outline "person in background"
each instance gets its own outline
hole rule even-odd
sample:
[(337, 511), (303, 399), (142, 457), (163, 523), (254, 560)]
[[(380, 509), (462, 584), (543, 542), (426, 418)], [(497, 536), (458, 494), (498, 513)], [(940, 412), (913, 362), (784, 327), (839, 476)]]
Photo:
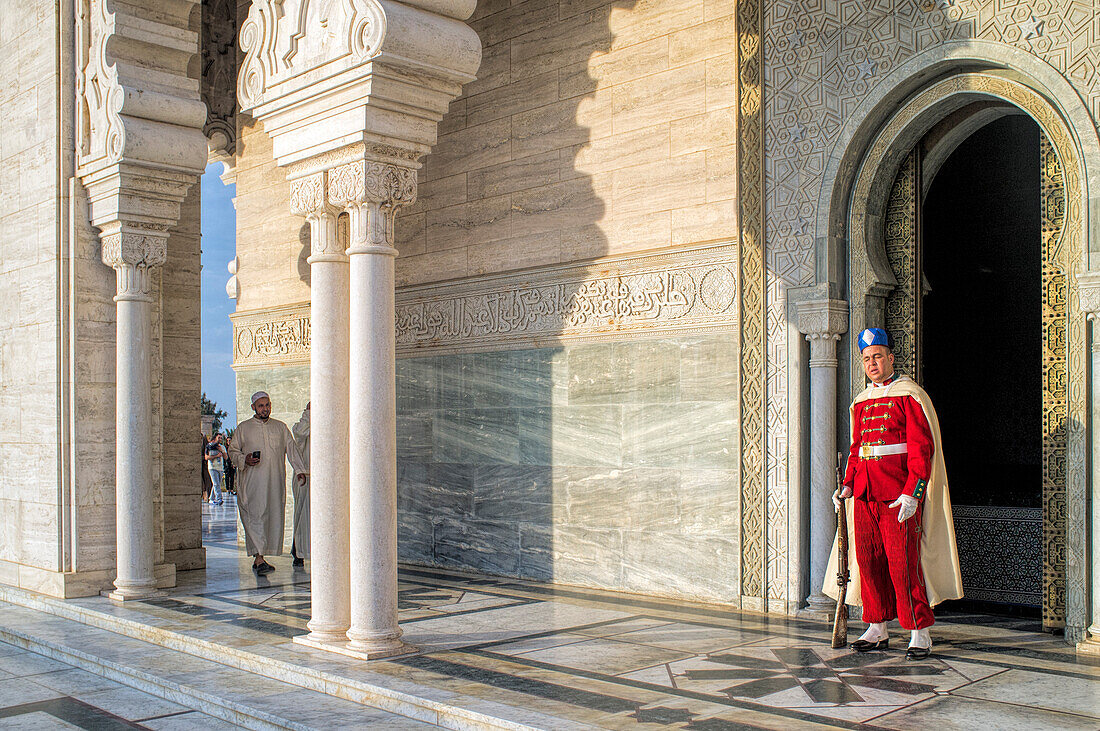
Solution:
[(259, 576), (273, 572), (275, 568), (265, 561), (264, 555), (281, 555), (283, 546), (286, 487), (286, 461), (290, 462), (300, 485), (306, 478), (306, 467), (298, 448), (286, 424), (271, 417), (272, 406), (268, 393), (260, 391), (252, 394), (251, 403), (255, 415), (237, 426), (229, 456), (240, 471), (237, 503), (245, 534), (246, 552), (255, 559), (252, 568)]
[(309, 558), (310, 552), (309, 478), (310, 462), (310, 403), (307, 404), (300, 419), (291, 430), (304, 461), (306, 477), (304, 483), (296, 481), (293, 487), (295, 502), (293, 524), (293, 539), (291, 551), (294, 566), (304, 566), (304, 558)]
[(208, 442), (206, 435), (200, 432), (200, 452), (202, 460), (201, 465), (202, 495), (202, 502), (208, 501), (211, 492), (212, 484), (210, 475), (206, 466), (207, 464), (206, 449)]
[[(231, 495), (236, 495), (235, 485), (236, 469), (231, 460), (227, 458), (224, 462), (225, 471), (224, 472), (224, 478), (225, 492)], [(231, 444), (232, 438), (227, 436), (225, 440), (225, 447), (228, 453)]]
[(224, 502), (220, 493), (224, 471), (224, 463), (228, 456), (226, 451), (221, 442), (221, 434), (215, 434), (210, 440), (206, 447), (205, 459), (212, 483), (211, 488), (210, 504), (220, 505)]

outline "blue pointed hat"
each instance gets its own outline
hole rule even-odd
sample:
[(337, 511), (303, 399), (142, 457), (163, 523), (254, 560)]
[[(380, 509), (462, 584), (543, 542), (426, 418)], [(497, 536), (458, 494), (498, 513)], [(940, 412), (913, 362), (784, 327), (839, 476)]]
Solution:
[(892, 350), (892, 341), (888, 333), (884, 330), (880, 328), (867, 328), (862, 331), (859, 336), (859, 347), (861, 352), (866, 348), (875, 345), (882, 345)]

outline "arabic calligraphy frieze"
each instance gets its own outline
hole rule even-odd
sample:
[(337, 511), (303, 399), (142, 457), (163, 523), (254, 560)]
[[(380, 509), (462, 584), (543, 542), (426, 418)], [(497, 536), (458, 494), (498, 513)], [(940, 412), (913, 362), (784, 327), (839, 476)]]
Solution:
[[(544, 347), (561, 342), (627, 338), (640, 335), (651, 336), (674, 332), (698, 333), (735, 330), (737, 302), (737, 252), (735, 244), (721, 244), (647, 256), (603, 261), (592, 264), (547, 268), (521, 274), (493, 276), (447, 284), (406, 287), (397, 291), (395, 332), (398, 356), (526, 347)], [(304, 304), (234, 315), (234, 368), (309, 362), (309, 304)]]

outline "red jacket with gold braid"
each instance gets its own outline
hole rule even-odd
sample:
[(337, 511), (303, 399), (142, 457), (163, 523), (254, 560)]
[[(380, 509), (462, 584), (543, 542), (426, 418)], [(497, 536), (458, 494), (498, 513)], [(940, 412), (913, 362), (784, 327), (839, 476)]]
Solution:
[[(921, 500), (931, 471), (934, 443), (930, 427), (919, 402), (907, 395), (890, 396), (888, 390), (886, 397), (871, 398), (856, 404), (853, 409), (853, 440), (843, 485), (851, 487), (856, 498), (892, 503), (903, 493)], [(907, 444), (907, 453), (863, 458), (859, 457), (861, 445), (878, 445)], [(878, 388), (888, 389), (891, 379)]]

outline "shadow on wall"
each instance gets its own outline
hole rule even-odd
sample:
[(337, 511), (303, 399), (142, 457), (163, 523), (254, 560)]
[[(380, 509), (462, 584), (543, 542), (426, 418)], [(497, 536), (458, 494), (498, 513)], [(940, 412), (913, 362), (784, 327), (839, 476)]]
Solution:
[[(399, 552), (403, 561), (615, 589), (733, 601), (738, 597), (737, 366), (736, 339), (725, 335), (571, 344), (558, 339), (578, 304), (575, 286), (524, 281), (462, 299), (462, 313), (452, 313), (455, 335), (500, 333), (535, 306), (554, 306), (561, 326), (544, 334), (551, 347), (402, 358), (397, 363)], [(651, 161), (654, 150), (667, 161), (668, 124), (653, 105), (638, 112), (629, 134), (612, 131), (613, 74), (632, 79), (626, 67), (613, 68), (616, 45), (629, 46), (648, 32), (664, 43), (666, 30), (634, 30), (638, 37), (621, 44), (612, 33), (612, 19), (634, 9), (634, 2), (592, 5), (534, 0), (516, 4), (481, 2), (471, 22), (483, 40), (483, 66), (440, 126), (440, 141), (425, 161), (418, 202), (398, 219), (398, 282), (407, 286), (591, 259), (612, 253), (670, 245), (669, 232), (632, 213), (616, 223), (605, 200), (609, 191), (642, 208), (648, 184), (659, 188), (677, 173), (658, 170), (647, 180), (612, 186), (612, 171)], [(617, 59), (645, 69), (644, 49), (633, 46)]]

